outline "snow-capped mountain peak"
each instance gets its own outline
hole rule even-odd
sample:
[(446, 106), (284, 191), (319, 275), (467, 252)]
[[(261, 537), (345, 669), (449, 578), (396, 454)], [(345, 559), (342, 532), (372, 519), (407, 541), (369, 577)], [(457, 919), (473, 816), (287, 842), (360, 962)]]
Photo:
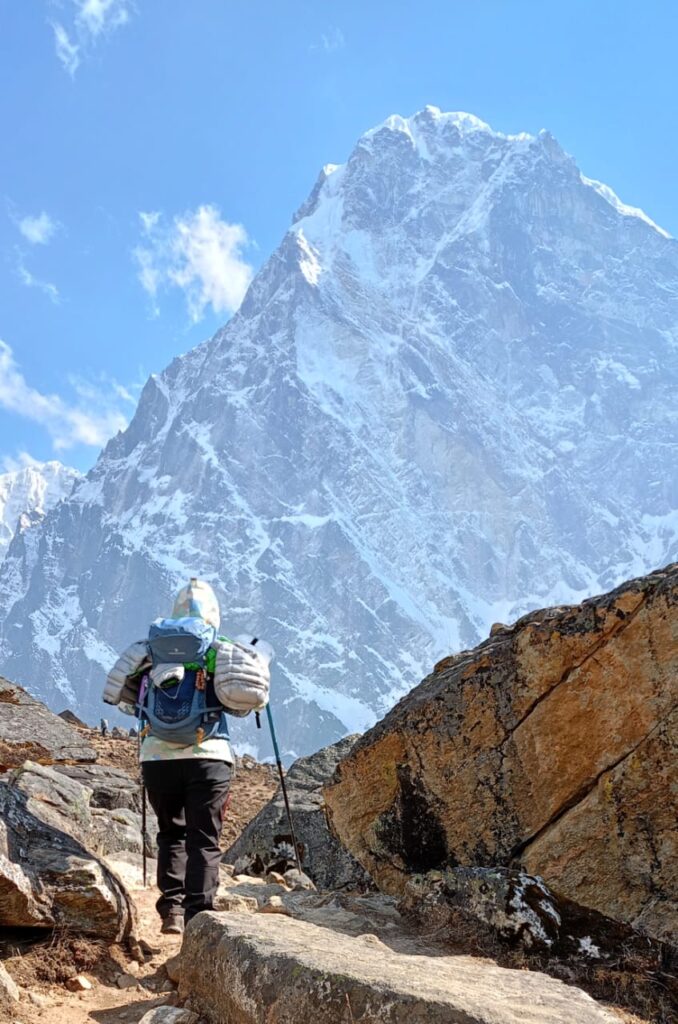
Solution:
[(25, 465), (0, 474), (0, 562), (14, 535), (20, 516), (24, 513), (44, 516), (56, 503), (69, 495), (76, 480), (80, 479), (81, 475), (78, 471), (55, 460), (42, 463), (32, 460)]

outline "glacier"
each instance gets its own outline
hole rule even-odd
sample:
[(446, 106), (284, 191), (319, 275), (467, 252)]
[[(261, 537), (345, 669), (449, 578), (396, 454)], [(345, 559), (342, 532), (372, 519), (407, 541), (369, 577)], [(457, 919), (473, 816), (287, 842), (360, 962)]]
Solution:
[[(16, 532), (5, 557), (0, 583), (0, 669), (58, 709), (67, 704), (92, 721), (99, 717), (103, 676), (120, 648), (144, 635), (150, 619), (170, 612), (174, 591), (192, 574), (210, 580), (219, 595), (227, 635), (253, 631), (274, 645), (273, 706), (281, 745), (288, 759), (365, 728), (420, 680), (439, 656), (476, 644), (496, 621), (509, 622), (533, 607), (574, 602), (676, 558), (678, 551), (677, 392), (678, 376), (678, 244), (646, 216), (580, 170), (549, 133), (504, 135), (471, 115), (428, 107), (411, 117), (393, 116), (361, 137), (344, 165), (327, 164), (278, 247), (253, 280), (239, 311), (217, 334), (147, 380), (130, 426), (110, 441), (89, 474), (39, 522)], [(268, 754), (268, 740), (249, 723), (235, 722), (234, 735), (244, 749)]]

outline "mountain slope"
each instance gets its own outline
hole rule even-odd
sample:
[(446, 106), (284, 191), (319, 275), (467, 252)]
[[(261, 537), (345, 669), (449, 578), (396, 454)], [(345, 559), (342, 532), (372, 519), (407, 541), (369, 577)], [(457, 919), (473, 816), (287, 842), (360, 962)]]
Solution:
[[(0, 598), (0, 668), (50, 699), (45, 678), (91, 717), (96, 714), (103, 669), (153, 616), (169, 612), (173, 590), (188, 573), (201, 573), (217, 585), (230, 633), (254, 629), (278, 649), (276, 706), (284, 749), (299, 755), (366, 725), (416, 682), (439, 654), (475, 643), (495, 619), (507, 620), (535, 606), (578, 599), (677, 556), (675, 401), (677, 377), (678, 245), (638, 211), (625, 207), (611, 191), (583, 176), (550, 135), (503, 136), (471, 116), (427, 109), (409, 119), (394, 117), (361, 138), (344, 167), (327, 166), (280, 246), (257, 275), (238, 314), (210, 341), (183, 356), (147, 383), (131, 426), (109, 443), (88, 478), (44, 520), (35, 551), (20, 534), (10, 547), (3, 575), (14, 588)], [(246, 724), (239, 733), (257, 746), (257, 734)]]
[(0, 562), (8, 548), (22, 514), (41, 517), (63, 498), (67, 497), (71, 491), (74, 483), (81, 475), (75, 470), (57, 461), (49, 461), (44, 463), (33, 462), (14, 470), (0, 474)]

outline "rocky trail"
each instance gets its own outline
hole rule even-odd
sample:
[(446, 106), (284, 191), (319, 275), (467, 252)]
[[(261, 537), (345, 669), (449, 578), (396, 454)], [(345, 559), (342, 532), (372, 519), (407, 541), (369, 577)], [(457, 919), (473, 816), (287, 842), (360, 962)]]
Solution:
[[(87, 818), (79, 817), (77, 790), (66, 789), (62, 803), (49, 787), (35, 793), (36, 782), (53, 783), (39, 763), (64, 763), (60, 770), (81, 782), (103, 786), (94, 802), (112, 806), (109, 812), (100, 807), (94, 814), (108, 814), (102, 821), (111, 832), (120, 827), (119, 841), (111, 840), (110, 861), (136, 910), (136, 933), (145, 956), (142, 963), (131, 957), (127, 944), (75, 936), (72, 930), (45, 932), (37, 929), (9, 928), (0, 929), (0, 1024), (77, 1024), (127, 1021), (134, 1024), (155, 1008), (164, 1007), (162, 1021), (173, 1024), (190, 1024), (199, 1018), (187, 1013), (180, 1019), (171, 1011), (177, 998), (176, 985), (169, 980), (164, 964), (180, 950), (181, 937), (161, 935), (155, 905), (157, 894), (154, 886), (155, 862), (149, 855), (147, 887), (143, 887), (138, 814), (130, 816), (123, 806), (139, 806), (137, 747), (129, 738), (102, 737), (97, 730), (68, 721), (68, 728), (19, 688), (2, 681), (0, 703), (5, 718), (0, 723), (0, 758), (5, 768), (34, 766), (22, 773), (42, 807), (59, 811), (58, 825), (64, 826), (65, 813), (78, 822), (74, 832), (83, 839)], [(276, 768), (245, 756), (238, 759), (222, 833), (222, 848), (228, 849), (254, 816), (269, 802), (279, 783)], [(20, 726), (27, 711), (42, 718), (36, 741), (34, 724), (27, 742)], [(4, 985), (19, 985), (19, 1000), (5, 999)], [(8, 898), (0, 878), (0, 913)], [(149, 834), (154, 829), (149, 811)], [(84, 990), (74, 979), (84, 979)]]
[[(444, 660), (376, 726), (297, 760), (287, 771), (287, 786), (304, 873), (297, 870), (275, 769), (240, 757), (222, 840), (224, 855), (215, 910), (197, 915), (181, 940), (160, 935), (153, 888), (141, 885), (140, 795), (135, 743), (126, 736), (106, 738), (51, 713), (17, 684), (0, 681), (0, 1024), (312, 1024), (675, 1024), (678, 989), (675, 793), (677, 780), (678, 566), (673, 565), (578, 605), (546, 609), (495, 629), (483, 645)], [(150, 814), (147, 853), (152, 858), (155, 826)]]

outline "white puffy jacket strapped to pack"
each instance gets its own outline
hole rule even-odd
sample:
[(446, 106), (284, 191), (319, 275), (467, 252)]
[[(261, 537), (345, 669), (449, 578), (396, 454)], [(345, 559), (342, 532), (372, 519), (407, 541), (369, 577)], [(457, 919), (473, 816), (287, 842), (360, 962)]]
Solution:
[(240, 642), (231, 642), (217, 641), (215, 645), (217, 652), (214, 679), (214, 686), (216, 697), (225, 707), (244, 712), (262, 710), (269, 701), (270, 675), (268, 659), (264, 653), (258, 651), (254, 646)]
[(151, 664), (147, 645), (145, 641), (138, 641), (129, 646), (119, 657), (115, 664), (108, 674), (104, 688), (103, 699), (105, 703), (117, 705), (122, 701), (134, 703), (137, 695), (128, 681), (129, 677), (135, 676), (146, 666), (150, 668)]

